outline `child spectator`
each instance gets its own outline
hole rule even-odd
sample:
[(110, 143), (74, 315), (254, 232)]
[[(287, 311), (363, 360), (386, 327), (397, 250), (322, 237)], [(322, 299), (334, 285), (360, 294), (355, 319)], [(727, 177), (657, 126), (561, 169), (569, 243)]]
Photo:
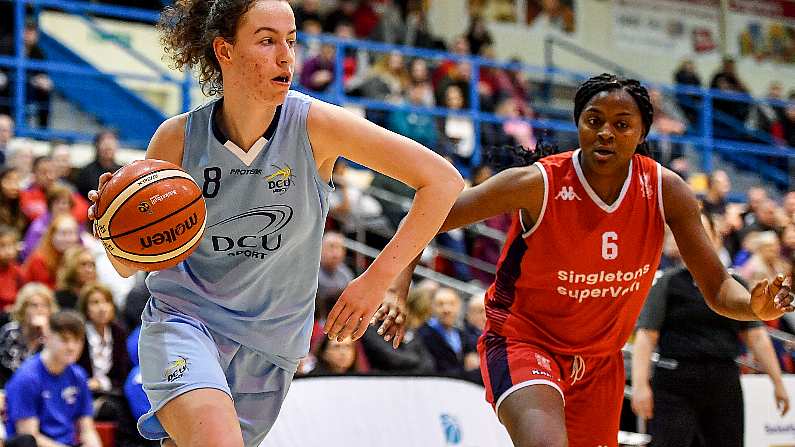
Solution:
[(37, 246), (48, 227), (54, 216), (62, 214), (69, 214), (74, 206), (73, 191), (64, 184), (53, 183), (46, 192), (46, 197), (47, 211), (31, 222), (25, 234), (22, 251), (20, 255), (23, 260), (29, 256)]
[(16, 229), (0, 224), (0, 310), (4, 313), (9, 312), (15, 301), (19, 289), (25, 284), (26, 280), (22, 271), (17, 261), (19, 242), (19, 234)]
[(5, 384), (14, 371), (29, 357), (39, 351), (42, 345), (42, 340), (48, 329), (48, 323), (50, 316), (58, 310), (51, 290), (41, 283), (28, 283), (19, 290), (11, 316), (12, 320), (0, 329), (0, 385)]
[(28, 280), (40, 282), (55, 290), (56, 270), (63, 260), (63, 256), (66, 250), (80, 243), (78, 223), (71, 215), (67, 214), (54, 217), (38, 246), (24, 263), (23, 268)]
[(9, 435), (24, 434), (32, 435), (40, 446), (60, 445), (88, 447), (102, 447), (92, 419), (92, 397), (87, 385), (85, 372), (75, 364), (83, 347), (84, 326), (80, 316), (72, 311), (62, 311), (52, 316), (49, 321), (50, 331), (44, 338), (44, 346), (42, 352), (25, 361), (13, 375), (6, 387), (8, 412), (7, 431)]
[(62, 264), (58, 268), (56, 275), (56, 286), (55, 294), (56, 300), (60, 308), (65, 309), (74, 309), (77, 304), (79, 295), (81, 290), (84, 286), (97, 280), (96, 264), (92, 253), (86, 248), (82, 246), (75, 246), (68, 249), (64, 254), (64, 259)]

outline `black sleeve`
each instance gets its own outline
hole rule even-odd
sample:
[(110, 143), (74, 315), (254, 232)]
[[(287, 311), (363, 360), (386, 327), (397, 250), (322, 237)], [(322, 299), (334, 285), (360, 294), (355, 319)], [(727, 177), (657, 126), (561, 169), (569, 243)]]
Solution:
[(665, 273), (659, 278), (651, 289), (638, 318), (636, 328), (641, 329), (649, 329), (659, 331), (665, 318), (668, 290), (671, 278), (675, 271), (669, 271)]

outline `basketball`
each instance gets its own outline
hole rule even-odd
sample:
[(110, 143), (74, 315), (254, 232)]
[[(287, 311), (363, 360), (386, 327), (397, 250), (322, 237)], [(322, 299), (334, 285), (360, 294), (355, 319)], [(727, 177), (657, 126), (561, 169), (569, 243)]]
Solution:
[(159, 160), (148, 159), (134, 162), (118, 170), (99, 192), (95, 210), (95, 231), (105, 248), (121, 262), (130, 267), (146, 271), (160, 270), (174, 266), (188, 257), (197, 247), (205, 228), (206, 209), (201, 190), (189, 174), (174, 164)]

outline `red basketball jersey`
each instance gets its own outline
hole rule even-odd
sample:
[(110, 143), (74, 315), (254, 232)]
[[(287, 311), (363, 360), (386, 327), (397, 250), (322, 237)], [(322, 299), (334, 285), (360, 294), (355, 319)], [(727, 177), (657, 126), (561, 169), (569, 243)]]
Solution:
[(580, 150), (544, 158), (536, 165), (543, 174), (545, 186), (543, 205), (537, 222), (532, 228), (524, 228), (519, 212), (515, 215), (497, 267), (496, 280), (486, 293), (487, 331), (510, 338), (526, 341), (555, 353), (571, 355), (602, 355), (619, 351), (630, 335), (652, 283), (660, 258), (664, 233), (664, 219), (661, 192), (661, 166), (650, 158), (636, 155), (632, 158), (628, 176), (617, 200), (611, 205), (605, 204), (589, 186), (578, 161)]

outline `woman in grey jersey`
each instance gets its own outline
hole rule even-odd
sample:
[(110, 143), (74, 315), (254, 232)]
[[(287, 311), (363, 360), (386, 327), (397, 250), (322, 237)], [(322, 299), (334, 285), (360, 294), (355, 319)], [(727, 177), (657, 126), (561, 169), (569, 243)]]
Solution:
[[(139, 350), (143, 383), (153, 409), (139, 420), (139, 430), (150, 439), (166, 439), (165, 446), (258, 446), (275, 420), (299, 360), (308, 350), (323, 225), (327, 212), (332, 168), (338, 157), (348, 158), (416, 188), (414, 204), (401, 228), (366, 272), (351, 282), (330, 314), (325, 330), (332, 338), (361, 337), (379, 305), (394, 311), (404, 304), (383, 297), (393, 279), (432, 240), (464, 183), (453, 167), (425, 147), (374, 125), (338, 107), (290, 91), (295, 59), (296, 25), (292, 9), (285, 0), (181, 0), (165, 10), (161, 23), (165, 47), (177, 67), (196, 69), (205, 93), (222, 97), (185, 114), (168, 119), (158, 128), (147, 149), (147, 158), (163, 159), (182, 166), (202, 185), (208, 212), (206, 231), (198, 249), (179, 266), (151, 273), (146, 282), (152, 295), (143, 313)], [(135, 272), (111, 258), (120, 274), (128, 276)], [(102, 185), (112, 176), (106, 173), (100, 180)], [(94, 190), (89, 197), (96, 202), (98, 194)]]

